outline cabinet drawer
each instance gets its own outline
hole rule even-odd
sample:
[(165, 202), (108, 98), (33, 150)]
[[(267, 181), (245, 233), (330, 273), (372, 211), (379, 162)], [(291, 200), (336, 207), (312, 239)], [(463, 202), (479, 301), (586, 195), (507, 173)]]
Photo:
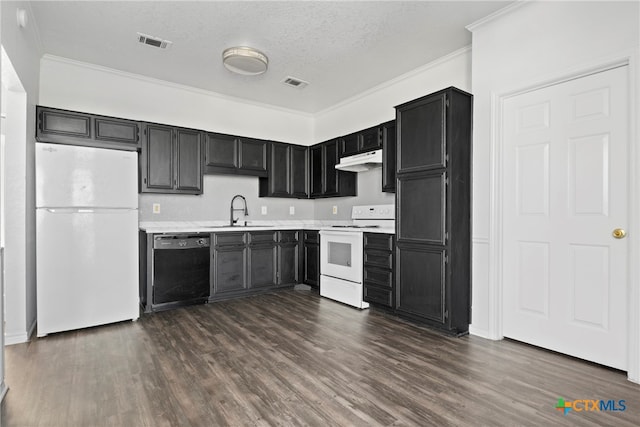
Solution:
[(382, 267), (380, 268), (392, 269), (393, 265), (393, 257), (392, 253), (379, 251), (366, 250), (364, 254), (364, 265), (372, 265)]
[(253, 245), (257, 244), (274, 243), (276, 242), (276, 231), (259, 231), (257, 232), (252, 232), (248, 233), (249, 235), (249, 243)]
[(393, 235), (389, 234), (377, 233), (364, 233), (364, 249), (377, 249), (387, 251), (393, 251)]
[(217, 246), (232, 246), (243, 245), (246, 243), (245, 232), (227, 232), (225, 233), (218, 233), (213, 235), (214, 245)]
[(364, 284), (373, 284), (388, 289), (392, 289), (393, 279), (393, 274), (390, 270), (386, 270), (368, 267), (365, 267), (364, 272)]
[(297, 243), (299, 240), (299, 231), (280, 231), (279, 234), (279, 242), (282, 243)]
[(319, 233), (316, 231), (303, 231), (303, 238), (305, 243), (319, 243)]
[(383, 305), (388, 307), (392, 307), (392, 291), (378, 288), (372, 286), (368, 286), (365, 284), (363, 291), (364, 295), (363, 296), (364, 301), (378, 304)]

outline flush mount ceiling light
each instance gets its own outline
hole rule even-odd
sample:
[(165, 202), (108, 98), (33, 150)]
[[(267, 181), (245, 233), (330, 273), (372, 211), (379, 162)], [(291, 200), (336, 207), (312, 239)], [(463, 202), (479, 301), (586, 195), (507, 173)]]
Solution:
[(266, 72), (268, 65), (268, 57), (259, 51), (250, 47), (232, 47), (224, 50), (222, 56), (224, 66), (229, 70), (235, 73), (245, 75), (258, 75)]

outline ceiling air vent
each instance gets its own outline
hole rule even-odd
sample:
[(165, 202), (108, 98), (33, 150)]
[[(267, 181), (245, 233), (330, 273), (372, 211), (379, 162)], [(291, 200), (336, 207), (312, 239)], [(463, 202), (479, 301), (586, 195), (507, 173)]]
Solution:
[(309, 84), (309, 82), (296, 78), (288, 76), (283, 81), (282, 79), (282, 83), (288, 86), (293, 87), (299, 89), (301, 89), (305, 87)]
[(162, 38), (155, 37), (138, 32), (137, 34), (138, 38), (138, 42), (144, 44), (162, 49), (166, 49), (171, 47), (172, 43), (171, 41), (160, 39)]

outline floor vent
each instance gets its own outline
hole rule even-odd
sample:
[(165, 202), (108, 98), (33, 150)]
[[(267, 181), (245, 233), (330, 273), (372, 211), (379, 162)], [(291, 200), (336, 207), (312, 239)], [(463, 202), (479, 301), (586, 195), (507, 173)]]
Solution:
[(141, 33), (137, 33), (138, 38), (138, 42), (144, 44), (154, 47), (163, 49), (167, 49), (171, 47), (172, 43), (171, 41), (161, 39), (161, 38), (151, 36)]
[(305, 87), (309, 84), (309, 82), (296, 78), (288, 76), (283, 80), (282, 81), (283, 84), (299, 89), (301, 89)]

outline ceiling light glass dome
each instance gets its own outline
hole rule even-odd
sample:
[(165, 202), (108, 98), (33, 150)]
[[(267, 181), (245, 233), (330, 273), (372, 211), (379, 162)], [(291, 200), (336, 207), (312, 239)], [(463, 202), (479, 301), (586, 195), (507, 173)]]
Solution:
[(224, 50), (222, 56), (224, 66), (229, 70), (235, 73), (245, 75), (258, 75), (267, 71), (268, 65), (268, 57), (261, 52), (253, 48), (241, 46), (242, 47), (232, 47)]

